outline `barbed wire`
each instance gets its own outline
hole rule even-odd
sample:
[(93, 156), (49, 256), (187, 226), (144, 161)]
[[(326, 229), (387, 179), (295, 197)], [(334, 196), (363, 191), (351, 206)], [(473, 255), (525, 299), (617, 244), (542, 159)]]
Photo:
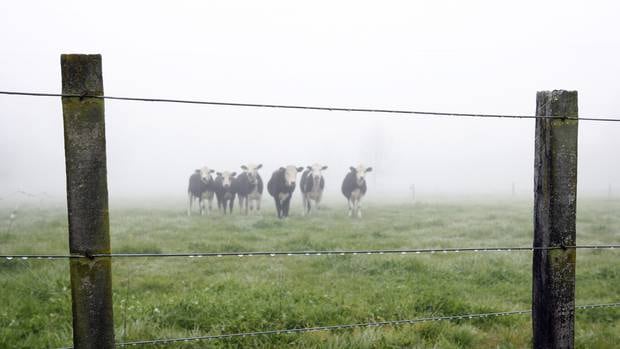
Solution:
[[(338, 325), (286, 329), (236, 333), (175, 338), (164, 339), (142, 340), (116, 343), (117, 347), (135, 346), (148, 344), (157, 345), (185, 342), (251, 337), (270, 335), (280, 335), (306, 333), (310, 332), (331, 331), (370, 327), (396, 326), (421, 323), (426, 322), (433, 322), (459, 320), (466, 320), (506, 316), (530, 314), (532, 310), (519, 310), (513, 311), (467, 314), (446, 316), (415, 318), (417, 319), (396, 320)], [(616, 303), (579, 305), (574, 307), (575, 310), (582, 310), (602, 308), (611, 308), (620, 307), (620, 302)], [(59, 349), (72, 349), (72, 347), (65, 347)]]
[(82, 255), (78, 254), (62, 255), (40, 255), (28, 254), (0, 255), (0, 258), (11, 260), (46, 259), (94, 258), (129, 258), (138, 257), (142, 258), (151, 257), (187, 257), (191, 258), (212, 257), (263, 257), (267, 256), (272, 257), (291, 256), (333, 256), (356, 255), (382, 255), (399, 254), (401, 255), (416, 254), (454, 253), (467, 252), (479, 253), (486, 252), (515, 252), (545, 250), (572, 249), (590, 249), (594, 250), (613, 249), (620, 249), (620, 244), (611, 244), (607, 245), (587, 245), (565, 246), (535, 247), (480, 247), (446, 248), (410, 249), (361, 250), (332, 250), (310, 251), (275, 251), (237, 252), (190, 252), (168, 253), (118, 253)]
[(457, 117), (498, 118), (533, 119), (557, 119), (610, 122), (620, 122), (620, 118), (560, 116), (548, 116), (507, 114), (456, 113), (448, 112), (420, 111), (395, 109), (369, 108), (357, 108), (314, 106), (252, 103), (229, 102), (160, 98), (126, 97), (82, 94), (42, 93), (28, 92), (6, 91), (0, 91), (0, 94), (9, 95), (44, 97), (96, 98), (101, 99), (129, 101), (152, 102), (194, 104), (218, 106), (263, 108), (286, 109), (309, 110), (329, 111), (393, 114), (425, 115), (430, 116)]

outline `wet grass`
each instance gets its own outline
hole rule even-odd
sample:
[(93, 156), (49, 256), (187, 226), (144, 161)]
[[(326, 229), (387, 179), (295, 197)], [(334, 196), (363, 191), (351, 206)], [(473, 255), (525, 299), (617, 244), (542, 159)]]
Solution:
[[(529, 309), (531, 301), (531, 252), (461, 253), (414, 255), (170, 258), (115, 259), (113, 263), (114, 310), (117, 341), (122, 341), (341, 324), (472, 313)], [(262, 216), (186, 217), (182, 206), (114, 207), (110, 214), (113, 251), (125, 253), (359, 249), (386, 249), (479, 246), (531, 246), (532, 210), (530, 203), (500, 201), (367, 205), (362, 221), (347, 218), (338, 202), (310, 217), (294, 216), (285, 221), (276, 220), (269, 209)], [(338, 331), (228, 339), (208, 342), (209, 346), (221, 348), (261, 347), (348, 348), (519, 348), (531, 346), (531, 322), (527, 314), (508, 317)], [(0, 348), (39, 348), (58, 347), (71, 344), (71, 308), (68, 261), (1, 260), (0, 269)], [(10, 232), (0, 225), (0, 253), (67, 253), (66, 213), (60, 208), (23, 208)], [(620, 288), (620, 256), (617, 251), (579, 251), (577, 259), (577, 304), (617, 302)], [(578, 218), (578, 244), (618, 243), (620, 239), (620, 201), (580, 200)], [(581, 348), (616, 348), (620, 342), (620, 309), (580, 310), (576, 322), (576, 345)], [(173, 348), (204, 348), (208, 343), (194, 342), (168, 345)], [(0, 210), (0, 217), (7, 217), (10, 210)]]

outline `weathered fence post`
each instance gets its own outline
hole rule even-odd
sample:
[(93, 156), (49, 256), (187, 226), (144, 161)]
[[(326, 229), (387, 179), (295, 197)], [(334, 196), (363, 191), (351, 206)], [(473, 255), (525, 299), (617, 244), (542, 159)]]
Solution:
[[(70, 253), (87, 256), (100, 253), (110, 253), (109, 223), (104, 113), (104, 100), (95, 98), (62, 97), (63, 112), (69, 230)], [(75, 348), (114, 348), (114, 334), (110, 258), (76, 258), (70, 260), (73, 325), (73, 339)], [(103, 95), (103, 87), (101, 61), (101, 55), (61, 55), (62, 87), (62, 94), (93, 95)]]
[[(574, 305), (576, 252), (574, 248), (563, 248), (567, 246), (575, 246), (576, 238), (575, 220), (576, 216), (577, 157), (578, 121), (573, 119), (541, 118), (536, 119), (535, 139), (534, 220), (534, 247), (561, 247), (557, 249), (549, 249), (533, 250), (533, 283), (532, 304), (533, 348), (574, 348)], [(578, 117), (577, 91), (554, 90), (537, 92), (537, 116), (559, 116)]]

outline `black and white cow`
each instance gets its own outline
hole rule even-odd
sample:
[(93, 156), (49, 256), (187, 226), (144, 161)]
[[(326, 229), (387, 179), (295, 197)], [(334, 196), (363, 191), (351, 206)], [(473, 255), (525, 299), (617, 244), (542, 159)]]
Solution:
[(236, 172), (231, 172), (225, 171), (223, 172), (217, 172), (217, 176), (215, 179), (215, 185), (216, 189), (215, 193), (217, 198), (218, 208), (221, 212), (222, 209), (225, 215), (228, 210), (231, 215), (232, 213), (233, 207), (236, 193), (234, 189), (233, 183), (235, 180)]
[(311, 166), (307, 166), (307, 169), (302, 174), (300, 182), (300, 189), (302, 193), (303, 207), (303, 215), (311, 213), (311, 200), (315, 200), (315, 205), (318, 210), (324, 189), (325, 182), (322, 171), (327, 169), (327, 166), (322, 166), (318, 164), (314, 164)]
[[(187, 212), (188, 216), (191, 216), (192, 207), (195, 199), (198, 199), (200, 214), (203, 215), (211, 211), (215, 188), (215, 183), (211, 174), (215, 171), (206, 167), (197, 170), (189, 177), (188, 192), (188, 207)], [(205, 198), (208, 202), (208, 208), (205, 207)]]
[(360, 219), (362, 217), (361, 206), (361, 200), (366, 193), (367, 189), (365, 178), (366, 173), (372, 171), (372, 167), (367, 167), (363, 165), (360, 165), (355, 168), (351, 166), (350, 171), (345, 177), (342, 186), (342, 192), (348, 201), (349, 210), (348, 212), (349, 216), (356, 216)]
[(268, 192), (274, 198), (276, 206), (278, 219), (288, 217), (291, 198), (296, 186), (296, 177), (299, 172), (303, 171), (303, 167), (288, 166), (286, 167), (281, 167), (273, 173), (268, 183)]
[(258, 173), (258, 169), (262, 168), (262, 164), (257, 165), (251, 164), (246, 165), (242, 165), (243, 173), (236, 177), (234, 182), (235, 190), (237, 194), (239, 202), (240, 210), (243, 213), (248, 214), (248, 204), (249, 206), (249, 210), (254, 210), (254, 203), (256, 206), (256, 210), (260, 211), (261, 199), (263, 191), (263, 182), (261, 177)]

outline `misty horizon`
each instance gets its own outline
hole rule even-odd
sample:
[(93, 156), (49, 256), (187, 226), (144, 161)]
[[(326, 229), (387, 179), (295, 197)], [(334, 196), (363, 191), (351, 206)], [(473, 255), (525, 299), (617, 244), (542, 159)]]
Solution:
[[(359, 2), (331, 4), (327, 14), (319, 3), (300, 10), (280, 1), (261, 4), (183, 4), (173, 9), (154, 3), (111, 4), (99, 10), (102, 18), (92, 19), (70, 12), (54, 13), (55, 5), (39, 2), (40, 11), (31, 12), (29, 4), (15, 3), (1, 15), (0, 28), (9, 35), (1, 50), (0, 83), (2, 90), (49, 92), (60, 91), (60, 53), (102, 53), (105, 94), (117, 96), (198, 99), (215, 101), (534, 115), (536, 91), (557, 89), (578, 90), (580, 116), (619, 117), (620, 111), (619, 89), (613, 78), (620, 75), (620, 40), (614, 33), (620, 30), (612, 16), (620, 8), (614, 2), (583, 7), (563, 2), (562, 6), (531, 1), (506, 9), (488, 1), (378, 6)], [(375, 169), (368, 177), (368, 201), (391, 197), (408, 197), (413, 183), (419, 196), (512, 195), (512, 183), (519, 197), (533, 194), (534, 120), (486, 119), (250, 108), (115, 101), (105, 101), (109, 198), (185, 197), (189, 175), (198, 167), (241, 172), (241, 164), (262, 163), (261, 177), (267, 181), (275, 168), (288, 165), (307, 166), (315, 163), (330, 166), (325, 172), (327, 197), (340, 197), (340, 185), (349, 167), (363, 163)], [(20, 190), (34, 193), (45, 192), (64, 200), (65, 183), (61, 98), (38, 98), (0, 95), (0, 198)], [(609, 188), (620, 193), (620, 164), (614, 150), (620, 149), (620, 123), (581, 121), (579, 127), (578, 195), (607, 195)], [(133, 17), (141, 15), (144, 5), (152, 16), (142, 16), (142, 25), (135, 29)], [(339, 19), (349, 13), (350, 5), (357, 10), (344, 22)], [(440, 13), (445, 22), (438, 23), (428, 19)], [(161, 26), (157, 18), (169, 18), (168, 26)], [(73, 30), (80, 27), (91, 28), (87, 33)], [(16, 20), (30, 17), (30, 25)], [(549, 38), (544, 32), (563, 33)], [(535, 26), (520, 23), (524, 17)]]

